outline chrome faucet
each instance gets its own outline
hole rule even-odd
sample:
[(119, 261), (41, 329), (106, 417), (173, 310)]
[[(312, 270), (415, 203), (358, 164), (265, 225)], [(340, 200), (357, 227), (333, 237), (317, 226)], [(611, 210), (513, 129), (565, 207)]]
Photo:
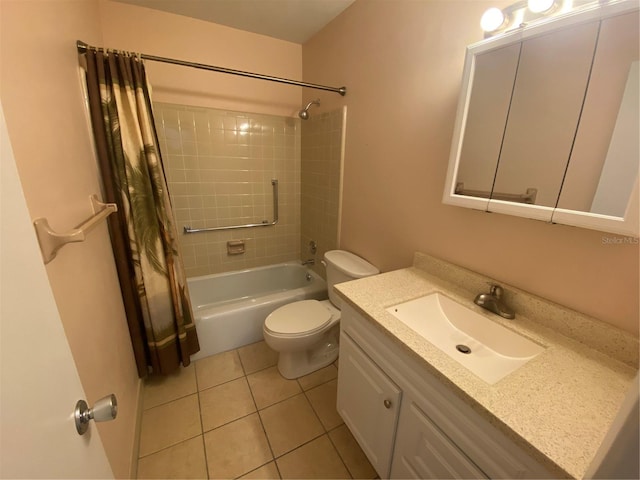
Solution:
[(314, 265), (315, 263), (315, 259), (311, 258), (312, 259), (306, 259), (308, 260), (301, 261), (301, 263), (303, 266), (310, 265)]
[(504, 304), (501, 298), (504, 291), (500, 285), (490, 283), (490, 289), (489, 293), (482, 293), (476, 296), (474, 303), (484, 308), (505, 318), (510, 319), (515, 318), (515, 312)]

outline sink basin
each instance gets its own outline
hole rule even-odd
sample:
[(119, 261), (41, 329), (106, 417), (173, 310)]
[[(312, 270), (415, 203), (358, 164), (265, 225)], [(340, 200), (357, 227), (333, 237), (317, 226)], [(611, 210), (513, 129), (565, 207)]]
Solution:
[(395, 305), (385, 310), (391, 314), (456, 361), (488, 383), (493, 384), (520, 367), (543, 351), (544, 347), (510, 330), (439, 293), (435, 293)]

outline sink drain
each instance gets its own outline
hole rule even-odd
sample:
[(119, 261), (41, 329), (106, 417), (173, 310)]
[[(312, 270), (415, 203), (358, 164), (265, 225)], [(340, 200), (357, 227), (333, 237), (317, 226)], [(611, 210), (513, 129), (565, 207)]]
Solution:
[(471, 348), (467, 346), (462, 344), (458, 344), (457, 346), (456, 344), (456, 349), (460, 352), (464, 354), (470, 354), (471, 352)]

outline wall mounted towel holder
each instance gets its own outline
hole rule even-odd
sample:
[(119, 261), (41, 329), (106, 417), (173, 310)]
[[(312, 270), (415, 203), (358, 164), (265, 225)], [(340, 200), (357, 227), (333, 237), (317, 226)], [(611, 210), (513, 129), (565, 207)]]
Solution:
[(117, 211), (117, 205), (104, 203), (98, 200), (95, 194), (89, 197), (94, 215), (71, 231), (64, 233), (57, 233), (51, 229), (46, 218), (39, 218), (34, 221), (34, 225), (44, 261), (46, 265), (55, 258), (58, 250), (68, 243), (85, 241), (87, 233), (91, 231), (96, 225), (113, 213)]

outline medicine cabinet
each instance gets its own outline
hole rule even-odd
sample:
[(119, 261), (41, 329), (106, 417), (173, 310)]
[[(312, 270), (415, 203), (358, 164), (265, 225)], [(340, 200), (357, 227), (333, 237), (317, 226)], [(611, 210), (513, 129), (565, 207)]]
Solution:
[(466, 53), (462, 91), (460, 97), (443, 201), (448, 204), (610, 232), (638, 236), (638, 172), (639, 156), (638, 1), (621, 0), (594, 4), (581, 9), (536, 22), (469, 46)]

